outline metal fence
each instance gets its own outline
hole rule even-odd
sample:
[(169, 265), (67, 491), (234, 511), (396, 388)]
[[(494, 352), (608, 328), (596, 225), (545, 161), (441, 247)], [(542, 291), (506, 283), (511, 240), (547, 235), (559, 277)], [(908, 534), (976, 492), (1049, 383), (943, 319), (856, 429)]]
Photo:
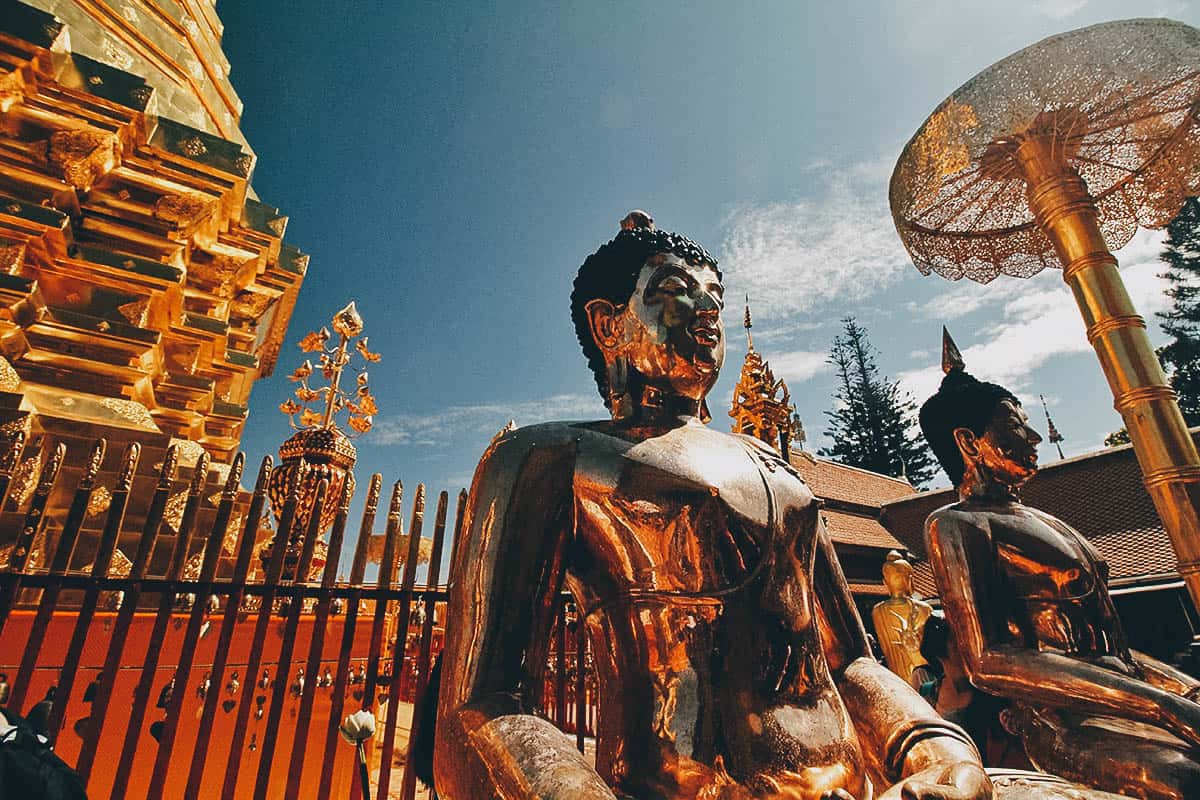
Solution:
[[(369, 482), (348, 581), (336, 578), (346, 539), (351, 490), (330, 498), (324, 481), (317, 489), (316, 505), (337, 504), (323, 568), (314, 568), (321, 513), (308, 514), (308, 530), (292, 530), (305, 475), (297, 470), (268, 547), (254, 546), (265, 519), (271, 459), (264, 459), (249, 498), (239, 490), (244, 458), (238, 455), (218, 496), (204, 497), (209, 468), (206, 455), (193, 468), (174, 537), (159, 537), (170, 502), (183, 496), (176, 447), (166, 450), (140, 531), (124, 530), (142, 447), (132, 442), (119, 457), (107, 456), (103, 439), (90, 449), (57, 530), (46, 532), (47, 506), (67, 453), (63, 443), (43, 448), (35, 486), (0, 532), (0, 545), (8, 544), (8, 563), (0, 576), (0, 700), (8, 688), (7, 708), (42, 719), (57, 752), (85, 778), (92, 798), (323, 798), (359, 796), (353, 749), (339, 742), (338, 721), (360, 707), (384, 720), (372, 746), (372, 797), (412, 799), (418, 788), (411, 770), (402, 770), (411, 740), (405, 733), (422, 715), (420, 700), (440, 643), (446, 593), (441, 568), (447, 537), (448, 494), (438, 495), (426, 585), (415, 584), (425, 513), (425, 489), (417, 486), (406, 536), (402, 522), (402, 485), (395, 483), (388, 503), (379, 577), (370, 585), (364, 577), (383, 484), (378, 473)], [(594, 676), (582, 626), (571, 604), (563, 599), (547, 671), (545, 715), (583, 744), (596, 724)], [(72, 569), (73, 560), (106, 457), (114, 476), (90, 566)], [(0, 508), (8, 498), (25, 444), (19, 435), (0, 451)], [(133, 534), (134, 552), (125, 569), (113, 570), (119, 540)], [(458, 542), (466, 492), (459, 495), (450, 540)], [(39, 547), (45, 549), (37, 565), (30, 554)]]

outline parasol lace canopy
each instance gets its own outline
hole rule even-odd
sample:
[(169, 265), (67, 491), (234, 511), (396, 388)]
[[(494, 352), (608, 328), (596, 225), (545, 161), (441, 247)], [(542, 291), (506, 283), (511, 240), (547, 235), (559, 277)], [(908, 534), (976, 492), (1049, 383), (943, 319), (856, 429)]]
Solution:
[(1187, 198), (1200, 191), (1200, 30), (1166, 19), (1137, 19), (1100, 24), (1047, 38), (994, 64), (960, 87), (930, 115), (902, 152), (891, 178), (889, 200), (898, 232), (919, 271), (957, 280), (964, 276), (985, 284), (1000, 274), (1027, 278), (1047, 267), (1060, 267), (1053, 245), (1034, 219), (1026, 197), (1026, 185), (1014, 160), (1005, 156), (1007, 141), (1024, 136), (1048, 137), (1052, 147), (1083, 179), (1097, 207), (1101, 229), (1110, 250), (1124, 246), (1140, 226), (1155, 228), (1168, 224)]

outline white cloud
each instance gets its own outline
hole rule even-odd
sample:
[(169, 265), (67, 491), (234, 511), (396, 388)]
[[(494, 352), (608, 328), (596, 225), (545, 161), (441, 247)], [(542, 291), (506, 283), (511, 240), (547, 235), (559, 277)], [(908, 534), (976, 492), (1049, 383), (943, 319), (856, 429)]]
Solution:
[(754, 314), (772, 322), (809, 313), (826, 306), (841, 305), (870, 296), (898, 280), (912, 267), (896, 233), (887, 204), (887, 171), (871, 160), (846, 167), (814, 166), (821, 174), (820, 196), (789, 202), (734, 209), (725, 219), (721, 259), (729, 265), (731, 297), (749, 293)]
[(1088, 0), (1039, 0), (1032, 5), (1037, 12), (1054, 19), (1063, 19), (1074, 14), (1087, 5)]
[(370, 436), (372, 442), (381, 445), (413, 445), (425, 447), (453, 446), (459, 443), (458, 437), (465, 435), (495, 434), (511, 419), (520, 426), (558, 419), (602, 418), (608, 416), (598, 395), (562, 394), (543, 399), (449, 407), (436, 414), (399, 414), (379, 420)]
[[(1075, 303), (1058, 270), (1047, 270), (1034, 278), (1021, 282), (1013, 281), (995, 296), (994, 303), (981, 302), (971, 310), (994, 311), (999, 320), (972, 332), (981, 343), (964, 347), (968, 331), (962, 330), (958, 338), (968, 370), (980, 378), (1001, 384), (1019, 394), (1030, 392), (1029, 378), (1033, 372), (1055, 356), (1092, 351)], [(1165, 294), (1166, 282), (1157, 275), (1164, 267), (1157, 257), (1162, 247), (1163, 233), (1154, 231), (1139, 231), (1131, 243), (1118, 254), (1125, 266), (1121, 274), (1135, 307), (1153, 329), (1155, 313), (1165, 309), (1169, 302)], [(936, 391), (941, 379), (940, 366), (932, 366), (902, 373), (897, 377), (919, 402)], [(1024, 293), (1014, 290), (1024, 285)], [(974, 290), (967, 290), (975, 298)]]
[(828, 353), (802, 350), (795, 351), (769, 354), (768, 359), (770, 366), (776, 377), (786, 380), (789, 386), (798, 386), (803, 382), (822, 372), (831, 368), (826, 361)]

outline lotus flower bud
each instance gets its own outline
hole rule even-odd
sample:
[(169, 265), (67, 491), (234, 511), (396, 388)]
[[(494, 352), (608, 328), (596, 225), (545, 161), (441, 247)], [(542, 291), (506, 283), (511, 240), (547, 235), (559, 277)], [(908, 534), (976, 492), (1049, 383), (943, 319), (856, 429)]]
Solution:
[(349, 743), (356, 744), (372, 737), (375, 732), (375, 716), (370, 710), (361, 709), (347, 716), (343, 721), (339, 729), (342, 736)]

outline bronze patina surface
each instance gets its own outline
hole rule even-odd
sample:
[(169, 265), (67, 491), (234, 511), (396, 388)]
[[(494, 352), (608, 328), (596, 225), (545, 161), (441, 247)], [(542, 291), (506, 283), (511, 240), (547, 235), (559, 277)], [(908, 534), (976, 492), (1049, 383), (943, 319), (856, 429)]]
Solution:
[(948, 675), (960, 668), (978, 690), (1012, 701), (1000, 715), (1005, 727), (1022, 741), (1028, 757), (1037, 767), (1098, 788), (1144, 798), (1181, 800), (1200, 796), (1200, 706), (1193, 700), (1200, 692), (1200, 681), (1129, 648), (1106, 585), (1107, 567), (1090, 543), (1064, 522), (1020, 503), (1017, 489), (1036, 472), (1038, 436), (1017, 400), (1001, 387), (976, 381), (952, 358), (941, 390), (921, 410), (921, 426), (958, 490), (960, 501), (932, 513), (926, 524), (927, 550), (958, 655)]
[[(489, 446), (475, 475), (457, 555), (440, 704), (435, 765), (438, 795), (447, 798), (850, 798), (953, 798), (989, 798), (993, 793), (973, 745), (959, 728), (942, 720), (909, 686), (871, 658), (862, 626), (811, 493), (779, 454), (752, 437), (719, 433), (702, 425), (703, 401), (725, 357), (721, 276), (708, 253), (683, 237), (656, 231), (643, 213), (585, 264), (576, 283), (576, 324), (614, 418), (604, 422), (543, 424), (508, 432)], [(601, 696), (596, 768), (592, 768), (564, 735), (536, 714), (553, 618), (553, 601), (564, 584), (575, 596), (597, 657)]]

